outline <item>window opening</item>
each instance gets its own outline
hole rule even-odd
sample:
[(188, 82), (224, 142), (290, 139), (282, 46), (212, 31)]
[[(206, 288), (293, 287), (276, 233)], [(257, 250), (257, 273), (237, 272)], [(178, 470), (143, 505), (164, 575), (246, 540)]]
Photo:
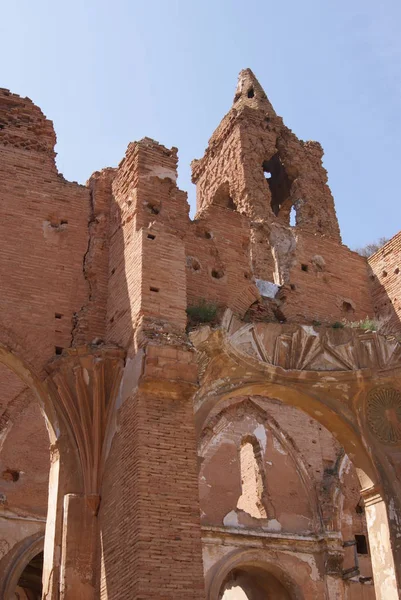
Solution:
[(231, 196), (228, 182), (224, 182), (224, 183), (220, 185), (214, 195), (212, 204), (219, 207), (226, 208), (230, 210), (236, 210), (236, 206)]
[(296, 211), (295, 206), (293, 206), (291, 207), (290, 216), (290, 225), (291, 227), (295, 227), (296, 225)]
[(281, 208), (285, 202), (289, 200), (290, 194), (291, 182), (281, 161), (278, 152), (268, 160), (263, 162), (262, 166), (264, 174), (270, 189), (271, 197), (271, 208), (274, 214), (278, 216)]
[(240, 451), (241, 484), (242, 492), (237, 504), (237, 508), (246, 512), (254, 518), (266, 518), (267, 514), (263, 499), (265, 492), (262, 471), (262, 463), (260, 447), (256, 439), (248, 440), (243, 441)]
[(247, 96), (249, 98), (253, 98), (255, 94), (254, 92), (254, 88), (252, 87), (248, 89)]
[(355, 537), (356, 547), (357, 553), (363, 555), (367, 555), (368, 553), (368, 548), (366, 536), (361, 534), (360, 534), (355, 535)]

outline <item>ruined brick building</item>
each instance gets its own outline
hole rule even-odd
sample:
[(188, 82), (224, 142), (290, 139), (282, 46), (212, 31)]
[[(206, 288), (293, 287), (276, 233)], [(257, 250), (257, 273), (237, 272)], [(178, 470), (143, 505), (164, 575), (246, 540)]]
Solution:
[[(343, 245), (318, 142), (302, 142), (283, 124), (250, 69), (241, 72), (233, 105), (212, 136), (203, 158), (192, 163), (193, 180), (197, 187), (197, 214), (191, 221), (186, 194), (177, 188), (177, 152), (147, 138), (129, 145), (121, 165), (94, 173), (85, 187), (65, 180), (56, 170), (53, 125), (32, 102), (0, 89), (0, 402), (0, 598), (24, 600), (185, 600), (393, 600), (401, 598), (401, 295), (401, 235), (396, 236), (367, 261)], [(379, 328), (362, 326), (366, 316), (379, 323)]]

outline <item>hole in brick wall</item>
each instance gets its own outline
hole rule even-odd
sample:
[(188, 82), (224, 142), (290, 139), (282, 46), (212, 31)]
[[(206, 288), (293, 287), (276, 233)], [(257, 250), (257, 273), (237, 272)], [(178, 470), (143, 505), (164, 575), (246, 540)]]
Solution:
[(151, 292), (156, 292), (156, 293), (160, 291), (160, 289), (156, 287), (151, 286), (150, 289)]
[(355, 512), (358, 514), (364, 514), (365, 512), (364, 505), (362, 500), (360, 500), (357, 505), (355, 509)]
[(224, 182), (224, 183), (220, 185), (214, 194), (212, 204), (223, 208), (227, 208), (230, 210), (236, 210), (236, 206), (231, 196), (228, 182)]
[(387, 273), (388, 275), (387, 271), (383, 270), (382, 273), (382, 277), (387, 277)]
[(343, 301), (342, 306), (342, 311), (345, 313), (351, 313), (355, 312), (355, 310), (351, 303), (347, 301)]
[(250, 280), (252, 279), (252, 274), (249, 272), (245, 272), (244, 275), (245, 279)]
[(293, 206), (291, 207), (290, 216), (290, 226), (294, 227), (295, 225), (296, 227), (296, 211), (295, 206)]
[[(274, 155), (268, 160), (263, 162), (262, 168), (270, 190), (271, 196), (271, 208), (276, 217), (278, 216), (281, 208), (285, 202), (289, 200), (290, 194), (291, 182), (278, 153)], [(288, 224), (289, 222), (289, 214), (288, 216)]]
[(156, 236), (153, 234), (148, 234), (147, 237), (148, 239), (153, 240), (154, 240)]
[(114, 323), (114, 317), (111, 317), (109, 321), (111, 324)]
[(368, 553), (368, 548), (366, 536), (362, 534), (357, 534), (356, 536), (355, 534), (355, 539), (357, 552), (358, 554), (367, 555)]
[(207, 231), (204, 232), (204, 237), (207, 239), (212, 239), (213, 236), (211, 232)]
[(371, 275), (370, 278), (373, 282), (375, 279), (375, 275)]
[(63, 351), (63, 348), (59, 346), (55, 346), (55, 354), (57, 355), (61, 355)]
[(116, 269), (114, 268), (112, 268), (111, 271), (111, 275), (113, 275), (115, 273)]
[(195, 271), (199, 271), (201, 268), (200, 262), (195, 258), (193, 257), (187, 257), (187, 266), (193, 270)]
[(20, 479), (20, 474), (18, 470), (10, 469), (5, 469), (7, 470), (3, 471), (2, 476), (3, 480), (8, 481), (16, 482)]
[(291, 291), (292, 289), (294, 291), (296, 288), (295, 284), (290, 284)]
[(249, 98), (253, 98), (255, 94), (254, 92), (254, 88), (252, 87), (248, 89), (247, 93), (247, 97)]
[(60, 223), (60, 225), (67, 225), (68, 223), (68, 221), (66, 220), (61, 220)]
[(394, 270), (394, 274), (399, 274), (400, 270), (398, 267)]
[(150, 213), (154, 215), (158, 215), (160, 213), (160, 209), (161, 209), (160, 205), (154, 202), (147, 202), (147, 207)]
[(224, 271), (215, 269), (213, 269), (211, 273), (212, 277), (216, 279), (219, 279), (223, 277), (224, 275)]
[(301, 270), (305, 272), (308, 272), (308, 265), (306, 264), (301, 264)]
[(61, 319), (63, 316), (61, 313), (55, 313), (55, 319)]

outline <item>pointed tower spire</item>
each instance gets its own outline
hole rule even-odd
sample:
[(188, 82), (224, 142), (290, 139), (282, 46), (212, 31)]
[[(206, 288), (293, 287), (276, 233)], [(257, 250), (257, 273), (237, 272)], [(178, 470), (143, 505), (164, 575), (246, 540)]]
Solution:
[(276, 115), (275, 111), (262, 87), (250, 68), (242, 70), (239, 74), (238, 81), (233, 105), (236, 109), (240, 109), (244, 106), (248, 106), (252, 108), (261, 109), (265, 110), (271, 117)]

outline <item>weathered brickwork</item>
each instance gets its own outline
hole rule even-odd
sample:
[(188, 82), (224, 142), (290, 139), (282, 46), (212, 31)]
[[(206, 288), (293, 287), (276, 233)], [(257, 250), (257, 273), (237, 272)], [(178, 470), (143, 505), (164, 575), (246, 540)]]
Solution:
[[(191, 163), (197, 190), (197, 213), (191, 221), (186, 193), (177, 187), (178, 151), (147, 138), (129, 144), (120, 165), (95, 172), (84, 186), (65, 181), (55, 167), (55, 135), (52, 124), (32, 102), (0, 89), (0, 597), (6, 600), (123, 600), (245, 600), (265, 599), (398, 600), (401, 596), (401, 407), (400, 282), (400, 233), (368, 260), (343, 246), (319, 143), (301, 141), (282, 122), (250, 69), (241, 71), (233, 105), (212, 136), (202, 158)], [(368, 317), (369, 329), (358, 327)]]
[(372, 283), (372, 295), (374, 306), (374, 310), (377, 317), (383, 323), (383, 327), (389, 332), (395, 331), (400, 332), (401, 324), (401, 233), (398, 233), (380, 249), (367, 260), (372, 271), (370, 278)]

